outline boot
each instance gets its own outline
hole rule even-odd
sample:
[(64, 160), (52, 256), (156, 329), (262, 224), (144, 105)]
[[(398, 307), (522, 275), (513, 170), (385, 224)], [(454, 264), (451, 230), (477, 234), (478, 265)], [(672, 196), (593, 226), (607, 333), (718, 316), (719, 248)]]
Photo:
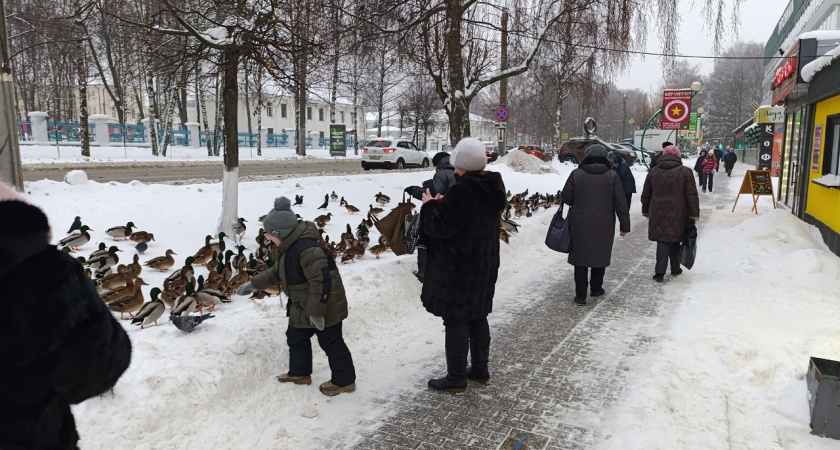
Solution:
[(434, 390), (448, 392), (456, 394), (461, 394), (465, 392), (467, 384), (466, 371), (467, 355), (464, 353), (454, 353), (448, 350), (446, 351), (447, 371), (447, 375), (441, 378), (428, 380), (428, 387)]
[(472, 338), (470, 344), (471, 365), (466, 372), (466, 378), (482, 384), (488, 384), (490, 380), (490, 376), (488, 367), (489, 357), (489, 342), (485, 345), (480, 345), (483, 343), (478, 343)]
[(426, 248), (418, 246), (417, 248), (418, 258), (417, 262), (418, 264), (418, 270), (414, 274), (422, 284), (424, 280), (427, 259), (426, 252)]

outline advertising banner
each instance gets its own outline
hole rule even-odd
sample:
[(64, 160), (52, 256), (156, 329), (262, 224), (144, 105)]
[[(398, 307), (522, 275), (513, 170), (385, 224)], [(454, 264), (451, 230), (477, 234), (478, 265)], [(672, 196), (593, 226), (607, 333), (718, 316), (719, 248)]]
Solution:
[(347, 141), (346, 138), (346, 125), (342, 124), (330, 124), (329, 129), (330, 156), (346, 156)]
[(687, 130), (689, 127), (692, 90), (688, 89), (683, 89), (679, 90), (665, 90), (664, 95), (662, 119), (662, 130)]

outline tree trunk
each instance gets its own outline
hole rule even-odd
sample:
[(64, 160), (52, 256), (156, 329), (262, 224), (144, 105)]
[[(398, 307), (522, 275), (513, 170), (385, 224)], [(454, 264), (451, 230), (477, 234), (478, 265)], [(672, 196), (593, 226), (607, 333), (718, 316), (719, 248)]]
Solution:
[(208, 156), (213, 156), (212, 146), (212, 142), (209, 131), (208, 117), (206, 105), (206, 99), (203, 84), (201, 81), (199, 65), (196, 65), (196, 99), (201, 98), (200, 109), (199, 111), (205, 134), (206, 147), (208, 152)]
[(238, 79), (239, 49), (231, 45), (224, 50), (224, 60), (222, 65), (223, 73), (223, 98), (225, 119), (224, 126), (225, 141), (224, 146), (224, 164), (222, 209), (217, 228), (217, 232), (224, 232), (233, 237), (235, 227), (238, 223), (238, 171), (239, 155), (237, 122), (238, 124)]
[(552, 141), (554, 148), (559, 149), (562, 144), (562, 122), (564, 101), (568, 94), (565, 93), (562, 85), (559, 85), (556, 94), (556, 99), (557, 107), (555, 115), (553, 140)]
[(306, 156), (306, 120), (307, 122), (306, 110), (308, 97), (307, 92), (307, 81), (306, 68), (308, 59), (304, 50), (299, 57), (299, 64), (297, 68), (297, 84), (296, 99), (298, 112), (297, 131), (296, 129), (297, 141), (297, 155)]
[(221, 141), (220, 132), (221, 128), (223, 99), (221, 95), (221, 88), (218, 75), (216, 76), (216, 104), (215, 119), (213, 137), (213, 156), (219, 156)]
[(262, 120), (262, 107), (263, 103), (262, 94), (262, 66), (257, 66), (257, 88), (256, 95), (257, 93), (255, 111), (257, 118), (257, 131), (258, 135), (257, 144), (257, 155), (261, 157), (262, 145), (262, 137), (263, 133)]
[(157, 104), (154, 86), (154, 75), (151, 71), (147, 71), (146, 78), (146, 88), (149, 101), (149, 121), (148, 123), (150, 140), (153, 156), (159, 156), (157, 132)]
[(165, 107), (165, 113), (162, 119), (164, 123), (164, 132), (162, 142), (162, 149), (161, 153), (163, 157), (166, 157), (172, 128), (172, 115), (174, 104), (178, 101), (179, 89), (174, 89), (172, 97)]
[(189, 72), (186, 68), (181, 68), (181, 77), (177, 95), (176, 96), (180, 123), (180, 127), (183, 131), (187, 129), (185, 124), (189, 122), (188, 115), (188, 108), (187, 103), (188, 101), (187, 88)]
[(449, 26), (444, 35), (447, 48), (447, 62), (450, 77), (449, 81), (448, 94), (450, 105), (450, 112), (449, 121), (451, 146), (455, 146), (461, 138), (470, 136), (469, 105), (465, 90), (465, 79), (462, 52), (462, 25), (464, 9), (460, 1), (448, 1), (446, 7), (446, 15)]
[(90, 149), (89, 116), (87, 101), (88, 72), (86, 63), (85, 40), (81, 37), (76, 44), (78, 54), (77, 67), (77, 71), (79, 95), (79, 117), (81, 137), (81, 154), (85, 157), (90, 157)]

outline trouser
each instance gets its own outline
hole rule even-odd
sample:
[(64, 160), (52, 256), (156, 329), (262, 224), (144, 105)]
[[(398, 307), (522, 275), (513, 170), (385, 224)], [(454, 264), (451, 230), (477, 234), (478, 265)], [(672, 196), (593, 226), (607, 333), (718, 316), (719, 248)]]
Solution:
[(731, 176), (731, 173), (733, 169), (733, 167), (728, 166), (724, 168), (727, 174), (727, 176)]
[(591, 291), (597, 291), (602, 289), (605, 272), (605, 267), (597, 268), (591, 268), (591, 279), (589, 279), (589, 274), (590, 268), (579, 266), (574, 266), (575, 294), (576, 298), (581, 298), (585, 299), (587, 295), (587, 287), (589, 287)]
[(287, 343), (289, 347), (289, 376), (306, 376), (312, 374), (312, 351), (310, 339), (313, 335), (317, 336), (319, 344), (326, 354), (331, 372), (331, 382), (338, 386), (346, 386), (354, 382), (356, 377), (351, 354), (343, 339), (341, 322), (319, 331), (315, 328), (298, 328), (290, 326), (286, 330)]
[(470, 352), (472, 365), (486, 371), (489, 358), (490, 335), (488, 319), (485, 317), (469, 321), (463, 320), (444, 319), (445, 333), (445, 345), (447, 360), (447, 370), (450, 381), (459, 381), (466, 378), (467, 353)]
[(700, 172), (698, 172), (698, 186), (702, 186), (703, 185), (704, 175), (702, 171)]
[(707, 189), (710, 191), (714, 190), (713, 189), (713, 184), (714, 172), (708, 174), (704, 174), (701, 185), (703, 189)]
[(679, 255), (681, 243), (673, 243), (657, 242), (655, 273), (658, 274), (665, 274), (667, 269), (668, 263), (670, 260), (671, 273), (681, 270), (680, 269)]
[(628, 208), (629, 209), (631, 204), (632, 194), (633, 193), (626, 193), (625, 196), (626, 196), (626, 200)]

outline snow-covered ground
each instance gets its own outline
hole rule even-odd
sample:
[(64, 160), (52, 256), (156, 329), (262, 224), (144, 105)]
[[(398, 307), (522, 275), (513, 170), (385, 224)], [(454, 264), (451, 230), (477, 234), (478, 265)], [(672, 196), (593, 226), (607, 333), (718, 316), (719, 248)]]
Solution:
[[(674, 299), (656, 347), (638, 360), (621, 402), (605, 414), (605, 447), (647, 449), (698, 448), (837, 448), (838, 442), (810, 435), (805, 375), (809, 356), (840, 360), (837, 324), (840, 317), (840, 260), (826, 249), (816, 230), (783, 210), (771, 210), (769, 199), (763, 198), (757, 216), (744, 207), (703, 217), (697, 264), (689, 274), (663, 288)], [(144, 448), (312, 448), (310, 437), (325, 436), (373, 413), (365, 405), (371, 398), (404, 389), (404, 380), (416, 378), (420, 362), (442, 353), (444, 335), (441, 321), (427, 313), (419, 302), (420, 286), (412, 274), (417, 257), (388, 253), (377, 259), (370, 255), (340, 268), (348, 294), (350, 315), (344, 324), (344, 335), (355, 361), (358, 379), (356, 392), (327, 399), (316, 386), (330, 377), (326, 359), (315, 343), (313, 385), (300, 387), (276, 382), (275, 376), (287, 371), (286, 319), (278, 297), (255, 301), (241, 296), (217, 308), (215, 317), (187, 335), (162, 319), (159, 326), (140, 329), (123, 322), (135, 346), (131, 366), (111, 394), (90, 400), (73, 408), (83, 449)], [(45, 180), (25, 184), (29, 199), (46, 210), (57, 242), (77, 215), (95, 231), (81, 254), (88, 255), (100, 241), (111, 245), (105, 229), (131, 221), (155, 236), (141, 262), (174, 249), (180, 262), (203, 245), (205, 235), (214, 234), (222, 198), (220, 183), (179, 186), (88, 182), (77, 186)], [(364, 212), (381, 190), (396, 202), (405, 186), (418, 184), (432, 174), (376, 172), (354, 175), (239, 183), (239, 215), (249, 220), (244, 245), (253, 250), (259, 217), (269, 210), (276, 195), (304, 195), (304, 204), (292, 209), (309, 221), (325, 211), (316, 209), (332, 190)], [(502, 264), (496, 302), (500, 311), (536, 275), (520, 267), (523, 260), (539, 260), (546, 266), (566, 264), (565, 256), (547, 250), (542, 241), (553, 210), (520, 219), (523, 228), (502, 249)], [(557, 192), (574, 167), (553, 161), (551, 170), (543, 172), (535, 159), (531, 165), (496, 163), (488, 168), (502, 173), (507, 188), (513, 192)], [(335, 240), (348, 223), (354, 229), (364, 215), (350, 214), (335, 201), (326, 210), (334, 215), (325, 232)], [(143, 270), (144, 293), (161, 284), (166, 274)], [(716, 195), (726, 186), (732, 201), (741, 182), (717, 178)], [(120, 262), (130, 261), (135, 252), (131, 242), (118, 242)], [(645, 174), (638, 166), (634, 170), (640, 193)], [(638, 217), (640, 203), (635, 195), (631, 213)], [(739, 178), (748, 167), (738, 164), (734, 173)], [(196, 276), (207, 272), (198, 266)]]

